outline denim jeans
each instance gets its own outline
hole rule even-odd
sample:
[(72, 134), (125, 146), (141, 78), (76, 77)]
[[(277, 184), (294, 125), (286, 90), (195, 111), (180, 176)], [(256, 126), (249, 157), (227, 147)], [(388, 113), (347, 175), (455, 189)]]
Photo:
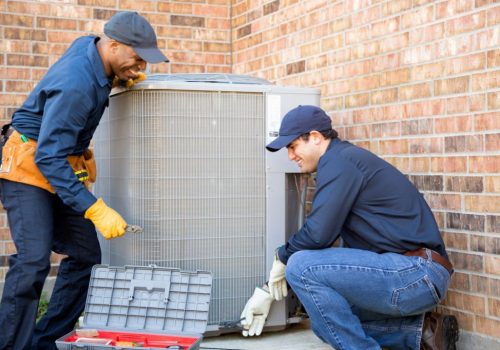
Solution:
[[(58, 196), (36, 187), (0, 179), (0, 196), (7, 213), (11, 234), (18, 253), (9, 257), (10, 268), (7, 273), (0, 308), (0, 349), (18, 350), (31, 349), (56, 349), (54, 341), (72, 330), (76, 321), (84, 308), (92, 265), (99, 264), (101, 258), (100, 249), (94, 225), (81, 214), (74, 211), (63, 203)], [(50, 269), (50, 260), (51, 250), (68, 256), (61, 261), (57, 278), (47, 312), (35, 327), (38, 304), (45, 279)]]
[(286, 279), (309, 314), (314, 334), (337, 350), (379, 349), (383, 346), (392, 349), (419, 349), (422, 331), (424, 313), (437, 305), (445, 296), (450, 276), (445, 268), (431, 260), (430, 250), (426, 259), (393, 253), (378, 254), (369, 251), (346, 248), (328, 248), (330, 249), (300, 251), (292, 255), (287, 264), (286, 271)]

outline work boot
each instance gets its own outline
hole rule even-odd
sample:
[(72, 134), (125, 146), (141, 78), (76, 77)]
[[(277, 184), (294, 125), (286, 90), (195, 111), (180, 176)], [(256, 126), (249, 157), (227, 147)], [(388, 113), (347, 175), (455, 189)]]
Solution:
[(435, 312), (429, 312), (425, 314), (420, 350), (456, 350), (456, 343), (459, 337), (459, 332), (458, 323), (456, 317), (452, 315), (445, 315)]

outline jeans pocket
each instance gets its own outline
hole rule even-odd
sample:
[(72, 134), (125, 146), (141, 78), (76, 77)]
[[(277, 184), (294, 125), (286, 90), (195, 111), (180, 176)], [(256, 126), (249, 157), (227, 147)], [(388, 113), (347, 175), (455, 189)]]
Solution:
[(392, 297), (392, 304), (403, 316), (410, 315), (419, 314), (429, 310), (439, 303), (440, 299), (432, 282), (427, 275), (401, 288), (394, 290)]

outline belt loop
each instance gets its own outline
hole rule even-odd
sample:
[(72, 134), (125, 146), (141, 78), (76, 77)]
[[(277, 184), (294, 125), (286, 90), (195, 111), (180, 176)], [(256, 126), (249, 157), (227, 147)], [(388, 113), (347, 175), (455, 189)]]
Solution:
[(425, 250), (426, 256), (427, 254), (427, 259), (430, 261), (434, 261), (432, 257), (432, 250), (428, 248), (424, 248)]

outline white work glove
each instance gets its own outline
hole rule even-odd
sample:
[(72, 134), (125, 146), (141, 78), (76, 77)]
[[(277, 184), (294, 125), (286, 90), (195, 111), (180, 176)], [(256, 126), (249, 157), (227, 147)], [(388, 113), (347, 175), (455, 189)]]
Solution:
[(287, 295), (287, 285), (285, 277), (285, 270), (286, 266), (279, 259), (276, 252), (274, 259), (272, 267), (269, 278), (268, 284), (270, 293), (273, 298), (278, 301), (286, 297)]
[(240, 322), (244, 329), (242, 332), (243, 336), (258, 336), (261, 334), (272, 303), (274, 299), (272, 297), (268, 292), (258, 287), (256, 287), (252, 296), (247, 302), (241, 315), (242, 320)]

